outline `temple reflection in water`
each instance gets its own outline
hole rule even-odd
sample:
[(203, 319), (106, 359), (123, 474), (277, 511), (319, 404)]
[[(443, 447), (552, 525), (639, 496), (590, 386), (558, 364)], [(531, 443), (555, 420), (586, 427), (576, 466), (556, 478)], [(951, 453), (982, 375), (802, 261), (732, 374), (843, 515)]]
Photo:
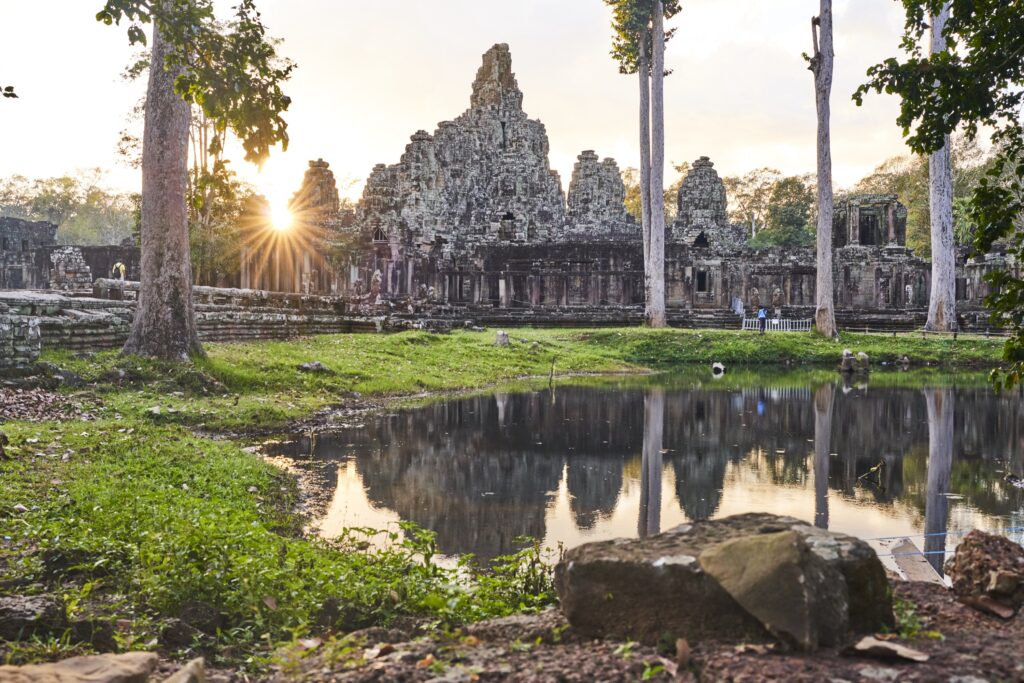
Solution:
[(405, 519), (437, 532), (439, 549), (446, 554), (474, 553), (484, 561), (516, 550), (516, 537), (528, 536), (568, 545), (603, 538), (652, 534), (682, 522), (754, 510), (790, 514), (822, 526), (866, 537), (930, 533), (924, 544), (934, 565), (941, 566), (946, 530), (1021, 527), (1024, 492), (1003, 482), (1005, 472), (1024, 475), (1024, 403), (1019, 396), (997, 396), (985, 387), (957, 389), (852, 388), (830, 383), (752, 388), (724, 388), (631, 380), (608, 387), (563, 386), (530, 393), (504, 393), (447, 401), (374, 418), (364, 425), (277, 444), (274, 453), (289, 456), (314, 475), (315, 486), (329, 493), (318, 511), (322, 533), (332, 536), (347, 526), (379, 526)]

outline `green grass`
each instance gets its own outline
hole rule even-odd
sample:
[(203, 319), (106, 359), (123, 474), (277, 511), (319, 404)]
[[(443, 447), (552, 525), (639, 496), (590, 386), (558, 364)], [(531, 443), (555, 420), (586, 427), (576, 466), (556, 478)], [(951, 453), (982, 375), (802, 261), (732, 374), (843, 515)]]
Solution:
[[(303, 520), (291, 511), (297, 494), (294, 481), (231, 441), (204, 432), (275, 430), (327, 407), (357, 400), (379, 404), (419, 400), (444, 392), (476, 390), (501, 382), (526, 387), (547, 383), (550, 373), (627, 373), (616, 378), (576, 377), (573, 382), (616, 382), (635, 387), (654, 381), (673, 387), (836, 382), (835, 366), (844, 347), (867, 352), (876, 364), (909, 355), (914, 365), (941, 364), (942, 370), (872, 374), (871, 383), (908, 384), (937, 381), (979, 383), (978, 375), (958, 375), (954, 370), (995, 365), (1002, 345), (996, 340), (847, 335), (838, 343), (806, 334), (756, 334), (722, 331), (599, 329), (595, 330), (510, 330), (511, 347), (495, 347), (493, 332), (334, 335), (289, 341), (208, 345), (209, 357), (187, 368), (106, 353), (79, 358), (69, 353), (47, 352), (45, 359), (79, 375), (87, 384), (71, 391), (96, 408), (97, 422), (5, 423), (9, 459), (0, 461), (0, 525), (10, 540), (0, 539), (0, 580), (16, 579), (29, 584), (23, 590), (63, 595), (69, 612), (94, 613), (129, 624), (117, 636), (120, 649), (152, 647), (163, 623), (191, 599), (210, 604), (225, 618), (221, 632), (203, 643), (205, 653), (237, 663), (267, 655), (272, 645), (321, 631), (322, 606), (333, 599), (341, 606), (328, 625), (342, 632), (408, 617), (424, 618), (443, 626), (540, 607), (553, 601), (549, 572), (535, 546), (485, 572), (470, 566), (438, 567), (431, 534), (410, 532), (369, 548), (356, 537), (337, 543), (302, 537)], [(2, 646), (0, 660), (48, 659), (84, 649), (58, 634), (27, 644)], [(43, 563), (46, 550), (74, 560), (70, 574)], [(330, 374), (303, 374), (296, 366), (316, 359), (330, 368)], [(716, 360), (731, 368), (725, 379), (711, 380), (708, 365)], [(671, 376), (650, 377), (648, 370), (672, 371)], [(18, 504), (30, 507), (28, 513), (13, 512)]]
[[(5, 425), (11, 459), (0, 466), (0, 521), (12, 540), (0, 542), (0, 578), (21, 578), (33, 583), (36, 590), (72, 598), (87, 591), (87, 601), (109, 606), (108, 619), (130, 619), (132, 638), (122, 637), (121, 648), (150, 647), (164, 618), (176, 615), (186, 601), (201, 601), (215, 608), (224, 617), (223, 631), (206, 645), (215, 654), (228, 646), (251, 655), (269, 644), (327, 628), (344, 631), (386, 623), (402, 616), (418, 616), (448, 626), (551, 604), (550, 574), (538, 548), (531, 548), (484, 573), (465, 561), (456, 569), (436, 565), (432, 535), (421, 531), (393, 537), (380, 549), (357, 549), (361, 535), (339, 543), (305, 539), (299, 534), (302, 520), (289, 511), (296, 493), (294, 481), (233, 443), (199, 437), (178, 426), (106, 421), (91, 423)], [(6, 648), (7, 658), (22, 661), (60, 653), (52, 638), (33, 647)], [(336, 600), (340, 608), (327, 624), (315, 625), (327, 600)], [(42, 560), (47, 550), (73, 560), (58, 569)], [(11, 512), (18, 503), (31, 509), (21, 514)]]
[[(991, 339), (876, 335), (845, 335), (838, 343), (805, 333), (780, 333), (761, 336), (749, 332), (708, 330), (597, 329), (593, 330), (511, 330), (512, 345), (505, 348), (494, 346), (494, 332), (457, 332), (445, 336), (416, 331), (392, 335), (359, 334), (322, 336), (291, 341), (208, 345), (209, 356), (189, 370), (120, 356), (112, 351), (81, 360), (67, 353), (48, 352), (45, 358), (96, 383), (109, 414), (149, 418), (148, 408), (161, 407), (159, 420), (216, 430), (272, 430), (327, 407), (352, 399), (355, 394), (371, 399), (465, 390), (523, 378), (578, 373), (639, 372), (647, 370), (674, 370), (717, 361), (734, 366), (815, 367), (824, 372), (834, 368), (844, 347), (868, 353), (875, 365), (895, 362), (906, 354), (916, 366), (926, 363), (952, 368), (990, 368), (998, 362), (1002, 342)], [(330, 374), (302, 373), (297, 366), (317, 359), (331, 370)]]

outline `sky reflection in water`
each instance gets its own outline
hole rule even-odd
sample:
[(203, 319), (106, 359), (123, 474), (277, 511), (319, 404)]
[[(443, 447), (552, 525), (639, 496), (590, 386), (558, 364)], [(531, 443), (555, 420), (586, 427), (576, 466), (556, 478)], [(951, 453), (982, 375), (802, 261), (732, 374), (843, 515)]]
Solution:
[[(314, 436), (298, 436), (270, 447), (271, 454), (290, 457), (322, 494), (313, 511), (322, 534), (333, 537), (351, 525), (386, 528), (406, 519), (437, 532), (440, 550), (447, 554), (474, 553), (483, 560), (514, 551), (517, 536), (541, 537), (550, 546), (653, 533), (684, 522), (751, 511), (785, 514), (862, 537), (1024, 527), (1024, 492), (1003, 481), (1007, 472), (1024, 477), (1024, 403), (1019, 394), (999, 396), (976, 380), (952, 387), (948, 378), (907, 381), (877, 373), (867, 385), (844, 387), (834, 374), (742, 375), (714, 383), (706, 377), (623, 378), (516, 393), (496, 393), (436, 403), (367, 419), (364, 424)], [(957, 537), (930, 536), (925, 550), (951, 549)], [(938, 566), (942, 552), (929, 557)], [(883, 462), (877, 473), (863, 476)]]

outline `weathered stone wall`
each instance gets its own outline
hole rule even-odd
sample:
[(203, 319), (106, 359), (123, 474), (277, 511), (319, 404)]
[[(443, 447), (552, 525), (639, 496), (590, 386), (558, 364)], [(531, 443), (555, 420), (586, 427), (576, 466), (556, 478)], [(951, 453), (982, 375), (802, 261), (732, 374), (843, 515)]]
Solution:
[[(26, 336), (28, 332), (7, 333), (0, 329), (0, 368), (34, 361), (40, 347), (91, 351), (120, 347), (127, 338), (135, 308), (138, 283), (101, 279), (96, 282), (96, 297), (72, 297), (50, 292), (18, 291), (0, 291), (0, 322), (7, 321), (16, 330), (35, 329), (35, 336)], [(379, 331), (387, 327), (386, 316), (392, 311), (390, 306), (376, 308), (343, 299), (247, 290), (194, 287), (194, 295), (197, 324), (201, 341), (238, 341), (260, 339), (281, 339), (314, 334)], [(35, 348), (35, 354), (27, 353), (30, 347)]]
[(0, 217), (0, 288), (8, 288), (12, 289), (46, 287), (46, 279), (36, 270), (34, 252), (38, 249), (54, 244), (57, 226), (46, 222), (33, 222), (7, 217)]
[(475, 244), (547, 239), (565, 224), (565, 200), (558, 175), (550, 167), (548, 159), (549, 145), (544, 125), (527, 117), (522, 108), (523, 97), (511, 68), (511, 56), (507, 45), (496, 45), (486, 53), (472, 89), (470, 109), (454, 120), (441, 123), (432, 135), (422, 130), (414, 134), (399, 163), (391, 166), (379, 165), (372, 170), (356, 213), (359, 233), (367, 240), (389, 245), (395, 258), (405, 245), (427, 254), (437, 251), (447, 254)]
[(36, 318), (14, 315), (0, 314), (0, 371), (29, 366), (37, 360), (41, 349), (41, 338), (39, 322)]
[(568, 222), (561, 231), (561, 237), (589, 240), (606, 239), (621, 239), (637, 241), (641, 239), (640, 226), (625, 209), (625, 186), (615, 159), (607, 158), (600, 162), (596, 153), (589, 150), (581, 153), (575, 166), (568, 193)]
[(724, 184), (708, 157), (703, 156), (694, 161), (680, 188), (677, 199), (678, 216), (672, 226), (671, 239), (694, 247), (704, 247), (716, 249), (735, 248), (743, 244), (743, 233), (730, 226), (727, 211), (727, 198)]

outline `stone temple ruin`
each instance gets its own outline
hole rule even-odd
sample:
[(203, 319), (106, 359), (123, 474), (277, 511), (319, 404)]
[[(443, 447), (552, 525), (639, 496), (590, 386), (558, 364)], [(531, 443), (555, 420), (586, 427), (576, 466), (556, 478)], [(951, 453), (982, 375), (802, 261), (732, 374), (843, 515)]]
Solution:
[(67, 246), (56, 244), (57, 225), (46, 222), (34, 222), (8, 217), (0, 217), (0, 289), (47, 289), (77, 293), (91, 292), (95, 278), (109, 277), (115, 263), (121, 262), (126, 265), (126, 278), (138, 278), (139, 251), (137, 247), (111, 246)]
[[(587, 150), (579, 154), (566, 192), (549, 162), (549, 143), (544, 124), (526, 115), (507, 44), (488, 50), (472, 86), (469, 108), (455, 119), (441, 122), (433, 133), (416, 131), (397, 164), (375, 166), (354, 209), (344, 207), (328, 162), (313, 160), (290, 206), (298, 218), (294, 228), (281, 234), (263, 225), (242, 227), (238, 289), (204, 290), (198, 295), (207, 339), (287, 335), (290, 330), (339, 329), (385, 319), (406, 325), (424, 318), (496, 324), (635, 324), (642, 320), (644, 291), (640, 227), (624, 208), (625, 189), (617, 162)], [(710, 159), (696, 159), (676, 196), (678, 217), (666, 230), (666, 300), (670, 325), (738, 328), (742, 317), (762, 305), (787, 318), (811, 318), (815, 300), (816, 266), (813, 248), (751, 249), (745, 227), (729, 223), (727, 189)], [(837, 198), (833, 238), (837, 319), (841, 326), (883, 330), (912, 329), (924, 324), (930, 288), (930, 266), (905, 246), (907, 210), (894, 195), (855, 195)], [(82, 294), (106, 297), (116, 324), (90, 321), (107, 346), (122, 340), (135, 298), (133, 289), (92, 281), (108, 275), (115, 261), (127, 264), (129, 281), (138, 277), (138, 249), (121, 247), (69, 247), (55, 244), (55, 226), (0, 217), (0, 289), (49, 289), (75, 296), (44, 304), (69, 320), (83, 318), (81, 311), (107, 309)], [(988, 329), (988, 315), (981, 304), (989, 289), (982, 276), (991, 268), (1016, 267), (1000, 252), (971, 259), (963, 252), (957, 258), (957, 296), (962, 328)], [(76, 334), (82, 324), (60, 326), (42, 320), (43, 343)], [(14, 298), (10, 312), (44, 306)], [(267, 291), (291, 293), (281, 300), (266, 297)]]
[[(313, 161), (295, 201), (309, 216), (302, 241), (314, 257), (334, 243), (346, 244), (343, 256), (333, 264), (295, 253), (286, 282), (300, 292), (341, 295), (410, 312), (434, 311), (490, 322), (636, 322), (644, 299), (640, 227), (624, 208), (625, 189), (616, 162), (588, 150), (580, 153), (566, 194), (548, 159), (549, 143), (543, 124), (526, 116), (507, 45), (500, 44), (487, 51), (473, 84), (469, 109), (451, 121), (442, 121), (434, 132), (416, 131), (397, 164), (375, 166), (354, 212), (339, 212), (333, 177), (325, 161)], [(695, 160), (678, 193), (678, 217), (666, 233), (666, 294), (670, 323), (736, 326), (739, 315), (764, 304), (789, 316), (811, 317), (815, 298), (815, 256), (812, 248), (754, 250), (747, 246), (746, 228), (728, 222), (726, 188), (709, 158)], [(840, 323), (907, 328), (923, 324), (930, 288), (930, 267), (905, 246), (907, 209), (892, 195), (854, 195), (837, 201), (834, 232), (837, 311)], [(980, 303), (987, 290), (981, 275), (1003, 258), (995, 255), (978, 262), (958, 259), (958, 295), (966, 326), (985, 319)], [(240, 284), (242, 288), (267, 282), (265, 273), (249, 273)]]

